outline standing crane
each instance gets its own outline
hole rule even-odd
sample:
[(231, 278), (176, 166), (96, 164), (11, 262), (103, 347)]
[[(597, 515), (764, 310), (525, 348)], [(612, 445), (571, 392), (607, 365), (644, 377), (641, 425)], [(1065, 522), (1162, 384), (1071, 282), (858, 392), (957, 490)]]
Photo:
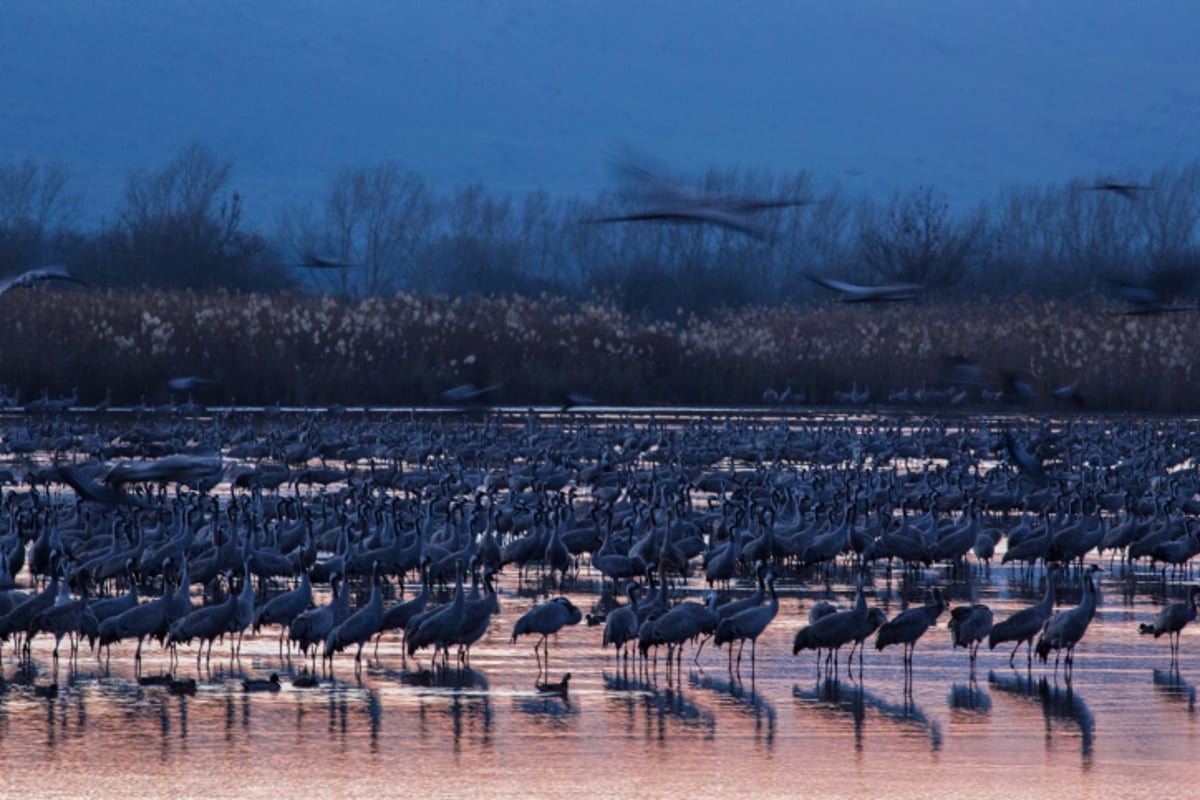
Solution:
[(1174, 602), (1167, 605), (1156, 614), (1153, 623), (1139, 625), (1139, 633), (1157, 638), (1164, 634), (1168, 635), (1172, 666), (1178, 668), (1179, 642), (1182, 629), (1197, 618), (1196, 598), (1200, 593), (1200, 586), (1194, 585), (1190, 587), (1187, 601)]
[(378, 633), (384, 614), (382, 596), (378, 581), (378, 560), (372, 564), (372, 590), (367, 604), (357, 610), (329, 632), (325, 641), (325, 653), (332, 665), (332, 655), (351, 644), (358, 644), (355, 656), (355, 675), (361, 674), (362, 653), (365, 643)]
[(1079, 606), (1058, 612), (1046, 623), (1035, 649), (1042, 662), (1047, 662), (1050, 650), (1056, 650), (1055, 676), (1057, 676), (1058, 666), (1062, 651), (1066, 651), (1065, 666), (1067, 681), (1073, 673), (1074, 649), (1085, 633), (1095, 613), (1097, 601), (1093, 575), (1102, 569), (1093, 563), (1087, 567), (1083, 575), (1084, 588), (1082, 601)]
[(971, 674), (974, 675), (978, 649), (982, 641), (987, 638), (993, 626), (993, 614), (989, 607), (982, 604), (975, 603), (956, 607), (951, 610), (951, 618), (949, 626), (953, 648), (962, 647), (968, 651)]
[(1010, 666), (1014, 666), (1015, 655), (1022, 643), (1027, 644), (1028, 667), (1032, 667), (1033, 640), (1045, 625), (1053, 611), (1055, 600), (1055, 580), (1056, 570), (1049, 570), (1046, 575), (1046, 589), (1044, 597), (1039, 603), (1019, 611), (993, 626), (989, 634), (989, 649), (994, 650), (999, 643), (1016, 642), (1010, 657)]
[(817, 604), (810, 612), (810, 624), (796, 633), (793, 643), (793, 655), (804, 649), (816, 649), (818, 656), (818, 672), (820, 665), (820, 650), (827, 650), (826, 666), (832, 658), (835, 674), (837, 667), (837, 653), (843, 645), (852, 641), (856, 633), (866, 620), (868, 613), (865, 597), (863, 591), (864, 579), (860, 576), (857, 582), (855, 605), (852, 609), (839, 612), (815, 613), (822, 604)]
[(905, 672), (911, 679), (912, 657), (916, 641), (931, 627), (935, 624), (937, 619), (945, 609), (945, 601), (939, 588), (933, 588), (932, 593), (932, 601), (922, 606), (908, 609), (882, 625), (879, 629), (876, 639), (876, 650), (882, 650), (891, 644), (901, 644), (904, 650), (903, 659)]
[[(718, 647), (727, 642), (731, 643), (736, 639), (739, 643), (737, 662), (738, 675), (740, 673), (740, 664), (745, 641), (749, 639), (752, 645), (752, 675), (756, 656), (756, 645), (757, 639), (776, 616), (779, 606), (779, 601), (774, 587), (775, 577), (774, 572), (766, 574), (765, 583), (771, 598), (767, 604), (744, 610), (722, 620), (717, 627), (714, 642)], [(734, 672), (732, 661), (732, 643), (730, 653), (730, 674)]]
[[(557, 597), (545, 603), (535, 606), (519, 618), (514, 625), (511, 641), (514, 644), (519, 636), (535, 633), (541, 637), (535, 645), (535, 656), (538, 660), (539, 678), (544, 674), (549, 676), (547, 640), (549, 636), (555, 634), (565, 626), (578, 624), (582, 619), (582, 612), (565, 597)], [(539, 647), (546, 651), (544, 672)]]

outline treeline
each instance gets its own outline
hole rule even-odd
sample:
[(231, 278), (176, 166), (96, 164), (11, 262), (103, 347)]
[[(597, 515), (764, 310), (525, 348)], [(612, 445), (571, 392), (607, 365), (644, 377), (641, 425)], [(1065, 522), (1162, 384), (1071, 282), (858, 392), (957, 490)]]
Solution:
[[(132, 172), (113, 216), (96, 230), (81, 229), (72, 213), (74, 191), (68, 166), (28, 161), (0, 163), (0, 276), (49, 263), (61, 263), (88, 282), (104, 287), (245, 291), (328, 291), (350, 300), (402, 292), (450, 296), (545, 295), (605, 303), (636, 317), (663, 319), (726, 308), (823, 300), (827, 293), (804, 279), (808, 272), (859, 282), (897, 281), (921, 284), (951, 298), (1020, 291), (1034, 298), (1078, 297), (1120, 280), (1184, 296), (1193, 291), (1192, 274), (1200, 260), (1200, 162), (1140, 175), (1101, 176), (1057, 186), (1014, 188), (972, 209), (952, 209), (935, 188), (918, 187), (884, 201), (855, 196), (838, 186), (821, 185), (809, 172), (782, 175), (732, 170), (675, 179), (678, 193), (804, 202), (762, 209), (760, 219), (769, 235), (759, 238), (731, 228), (646, 222), (598, 223), (598, 219), (635, 212), (646, 203), (647, 185), (620, 187), (592, 198), (496, 194), (477, 184), (443, 194), (418, 173), (393, 163), (342, 169), (319, 201), (282, 208), (270, 228), (251, 229), (244, 220), (231, 165), (201, 145), (191, 145), (160, 170)], [(328, 260), (350, 265), (342, 270), (311, 266)]]

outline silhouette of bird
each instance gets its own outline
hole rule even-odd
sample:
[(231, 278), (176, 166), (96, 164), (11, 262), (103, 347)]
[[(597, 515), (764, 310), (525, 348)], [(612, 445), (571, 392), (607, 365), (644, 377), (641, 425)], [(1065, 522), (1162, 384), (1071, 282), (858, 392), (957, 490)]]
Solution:
[(569, 672), (564, 674), (561, 680), (557, 682), (540, 682), (536, 683), (536, 687), (539, 692), (549, 694), (560, 694), (565, 695), (568, 691), (571, 674)]
[(1148, 186), (1135, 184), (1114, 182), (1099, 182), (1087, 188), (1091, 191), (1095, 191), (1110, 192), (1118, 195), (1128, 200), (1133, 200), (1140, 192), (1150, 191), (1152, 187)]
[(297, 688), (314, 688), (320, 685), (319, 679), (311, 673), (306, 671), (295, 677), (292, 682), (292, 685)]
[(868, 285), (853, 284), (822, 275), (811, 273), (804, 273), (805, 277), (815, 284), (839, 293), (841, 302), (848, 303), (872, 303), (909, 301), (914, 300), (925, 287), (919, 284), (903, 283)]
[(1046, 576), (1046, 589), (1044, 597), (1039, 603), (1016, 612), (1006, 619), (993, 625), (988, 637), (990, 651), (994, 650), (997, 645), (1008, 642), (1016, 642), (1010, 657), (1010, 666), (1013, 666), (1015, 655), (1022, 643), (1028, 644), (1028, 664), (1032, 665), (1033, 640), (1043, 628), (1052, 614), (1055, 600), (1055, 578), (1056, 570), (1050, 570)]
[(953, 648), (962, 647), (968, 649), (970, 667), (974, 669), (979, 645), (989, 634), (993, 625), (993, 614), (987, 605), (975, 604), (958, 606), (952, 609), (949, 626)]
[[(691, 601), (679, 603), (647, 623), (648, 627), (644, 633), (639, 629), (639, 646), (644, 653), (651, 646), (665, 644), (668, 649), (668, 667), (674, 654), (681, 663), (683, 643), (712, 634), (721, 620), (715, 609), (716, 596), (715, 592), (709, 592), (706, 604)], [(696, 659), (703, 644), (703, 640), (697, 650)]]
[(643, 221), (657, 221), (707, 224), (721, 227), (759, 239), (769, 239), (769, 232), (766, 226), (754, 217), (755, 213), (771, 209), (807, 205), (812, 201), (796, 198), (759, 199), (703, 194), (656, 175), (625, 160), (614, 158), (613, 163), (622, 175), (635, 181), (638, 186), (642, 209), (629, 213), (605, 216), (591, 219), (592, 223), (617, 223)]
[(628, 653), (627, 643), (637, 639), (638, 633), (637, 606), (637, 596), (640, 590), (637, 584), (631, 581), (625, 585), (625, 592), (627, 599), (626, 605), (620, 606), (607, 614), (605, 621), (605, 628), (602, 639), (602, 647), (607, 648), (609, 644), (613, 645), (619, 656), (623, 653), (627, 661)]
[(935, 624), (937, 619), (945, 609), (945, 603), (940, 589), (934, 588), (932, 592), (933, 600), (925, 605), (906, 610), (881, 626), (876, 637), (876, 648), (880, 651), (893, 644), (900, 644), (904, 647), (903, 662), (907, 671), (911, 670), (913, 651), (917, 640), (931, 627)]
[[(167, 629), (172, 592), (165, 590), (161, 597), (153, 601), (141, 604), (114, 617), (110, 617), (99, 625), (99, 645), (106, 647), (123, 639), (136, 638), (138, 642), (135, 657), (136, 670), (140, 673), (142, 647), (146, 637), (152, 635), (167, 637)], [(170, 559), (163, 562), (164, 573)]]
[(1053, 390), (1050, 397), (1057, 402), (1069, 405), (1077, 409), (1081, 409), (1087, 407), (1087, 399), (1080, 389), (1078, 380)]
[(1010, 404), (1025, 404), (1031, 401), (1035, 395), (1033, 387), (1029, 381), (1017, 372), (1007, 369), (1000, 369), (999, 374), (1001, 386), (1001, 399)]
[(216, 640), (229, 633), (235, 616), (239, 596), (230, 591), (223, 602), (210, 604), (199, 608), (169, 624), (166, 645), (171, 646), (181, 643), (188, 643), (195, 639), (200, 640), (197, 652), (197, 668), (205, 651), (204, 644), (208, 643), (206, 660), (211, 661), (211, 653)]
[(407, 654), (412, 657), (420, 649), (432, 645), (434, 649), (433, 657), (435, 661), (440, 651), (444, 654), (444, 659), (448, 661), (448, 648), (460, 631), (465, 609), (466, 596), (463, 590), (463, 573), (461, 560), (456, 563), (456, 577), (455, 594), (451, 602), (427, 613), (414, 615), (406, 628), (404, 637)]
[(1003, 442), (1011, 460), (1021, 473), (1038, 483), (1043, 485), (1049, 482), (1049, 477), (1042, 463), (1025, 449), (1015, 438), (1010, 431), (1005, 430), (1003, 434)]
[(1152, 623), (1139, 625), (1139, 633), (1145, 635), (1153, 635), (1156, 639), (1165, 633), (1168, 635), (1172, 663), (1177, 665), (1179, 656), (1179, 642), (1182, 629), (1197, 618), (1197, 597), (1200, 593), (1200, 586), (1194, 585), (1190, 587), (1187, 600), (1168, 604), (1157, 613)]
[(1105, 277), (1106, 292), (1115, 299), (1128, 305), (1123, 315), (1138, 316), (1200, 310), (1200, 306), (1194, 304), (1179, 304), (1176, 300), (1177, 296), (1189, 294), (1196, 281), (1196, 272), (1191, 268), (1172, 265), (1163, 265), (1152, 270), (1148, 273), (1134, 277), (1112, 275)]
[[(565, 626), (578, 624), (582, 619), (582, 612), (565, 597), (558, 597), (534, 607), (520, 617), (514, 625), (511, 640), (514, 644), (521, 635), (535, 634), (541, 637), (535, 644), (535, 655), (538, 659), (539, 675), (548, 674), (548, 649), (547, 640), (549, 636), (555, 634)], [(543, 668), (539, 647), (546, 649), (545, 667)]]
[[(428, 580), (422, 582), (422, 590), (415, 596), (406, 601), (399, 602), (385, 610), (379, 628), (375, 644), (375, 657), (378, 658), (378, 646), (383, 634), (390, 631), (399, 630), (404, 634), (409, 623), (415, 616), (424, 612), (431, 594)], [(402, 658), (407, 659), (406, 647), (402, 646)]]
[(243, 687), (245, 692), (278, 692), (281, 688), (280, 679), (277, 673), (272, 672), (268, 679), (247, 679), (243, 680)]
[(304, 612), (294, 619), (289, 627), (289, 640), (298, 642), (302, 652), (307, 654), (312, 647), (312, 659), (315, 664), (317, 646), (325, 642), (331, 630), (349, 616), (349, 590), (341, 586), (340, 574), (335, 572), (329, 577), (333, 596), (328, 604)]
[(18, 287), (31, 288), (38, 283), (53, 280), (57, 280), (71, 282), (86, 286), (86, 282), (70, 274), (64, 267), (56, 265), (30, 270), (9, 279), (0, 284), (0, 296)]
[(796, 632), (793, 642), (793, 655), (798, 654), (801, 650), (812, 649), (818, 651), (818, 660), (821, 649), (828, 652), (826, 661), (832, 660), (835, 671), (837, 667), (837, 654), (841, 647), (852, 640), (869, 615), (863, 590), (864, 579), (860, 576), (857, 582), (855, 604), (853, 608), (845, 611), (814, 614), (819, 605), (810, 610), (810, 624)]
[(379, 562), (375, 562), (372, 573), (372, 589), (368, 603), (357, 610), (339, 625), (331, 630), (326, 639), (326, 655), (331, 658), (333, 653), (339, 652), (352, 643), (358, 645), (355, 657), (356, 671), (360, 670), (362, 651), (367, 641), (378, 633), (384, 615), (382, 596), (376, 575)]
[[(773, 572), (766, 575), (765, 582), (770, 598), (767, 604), (743, 610), (721, 620), (714, 635), (714, 644), (719, 647), (726, 643), (730, 643), (730, 653), (732, 657), (732, 641), (739, 641), (737, 667), (740, 675), (740, 665), (744, 644), (747, 639), (751, 640), (752, 650), (751, 661), (753, 669), (756, 659), (756, 641), (779, 611), (779, 601), (774, 587), (775, 577)], [(733, 666), (731, 662), (729, 671), (733, 672)]]
[(174, 678), (173, 676), (167, 685), (167, 689), (170, 694), (177, 695), (195, 695), (197, 687), (197, 681), (193, 678), (189, 677), (185, 678)]
[(175, 392), (181, 393), (195, 391), (205, 386), (216, 385), (219, 381), (212, 379), (204, 378), (196, 376), (182, 376), (169, 379), (167, 383), (169, 389)]
[(593, 406), (597, 405), (597, 400), (590, 396), (574, 391), (563, 392), (561, 410), (564, 413), (576, 408)]
[(353, 264), (325, 255), (320, 255), (313, 253), (309, 253), (305, 259), (297, 265), (301, 267), (320, 269), (343, 269), (353, 267)]
[(1055, 676), (1062, 652), (1066, 650), (1065, 663), (1066, 674), (1069, 679), (1073, 671), (1074, 649), (1085, 634), (1094, 616), (1097, 604), (1097, 599), (1093, 576), (1102, 569), (1096, 565), (1091, 563), (1083, 573), (1084, 590), (1082, 600), (1079, 606), (1058, 612), (1046, 623), (1035, 649), (1042, 661), (1047, 662), (1050, 650), (1056, 650)]
[(440, 398), (448, 404), (460, 406), (475, 406), (486, 405), (503, 384), (497, 383), (480, 388), (470, 383), (464, 383), (446, 390), (440, 394)]
[(260, 628), (266, 625), (276, 624), (280, 626), (279, 646), (281, 654), (284, 638), (293, 620), (306, 610), (312, 603), (313, 598), (311, 580), (307, 571), (302, 573), (298, 585), (292, 590), (279, 594), (257, 609), (254, 615), (253, 631), (257, 633)]
[(473, 596), (465, 601), (458, 630), (451, 639), (451, 643), (458, 645), (458, 660), (460, 667), (469, 668), (470, 648), (485, 635), (491, 626), (492, 617), (500, 612), (498, 596), (492, 583), (493, 571), (489, 566), (482, 574), (483, 592), (482, 596)]
[(847, 664), (849, 664), (857, 648), (859, 656), (860, 675), (863, 667), (863, 653), (865, 640), (876, 632), (887, 620), (886, 616), (882, 610), (877, 607), (873, 607), (868, 610), (866, 618), (854, 634), (851, 641), (851, 649), (847, 657)]
[[(78, 649), (78, 638), (83, 630), (85, 614), (89, 614), (87, 596), (63, 600), (61, 596), (55, 604), (39, 612), (31, 619), (26, 637), (31, 640), (38, 631), (45, 631), (53, 634), (55, 638), (53, 657), (55, 664), (59, 659), (59, 649), (63, 636), (69, 637), (70, 656), (74, 657)], [(99, 625), (93, 615), (91, 621), (91, 625)], [(65, 580), (61, 586), (65, 590), (67, 586)]]

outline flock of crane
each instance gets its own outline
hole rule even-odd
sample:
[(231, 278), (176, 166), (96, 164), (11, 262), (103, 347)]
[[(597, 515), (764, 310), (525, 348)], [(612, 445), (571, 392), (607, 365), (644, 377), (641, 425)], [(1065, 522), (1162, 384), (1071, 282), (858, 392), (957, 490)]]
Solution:
[[(510, 641), (533, 637), (539, 689), (565, 693), (569, 677), (551, 682), (549, 637), (584, 620), (604, 627), (598, 643), (655, 675), (660, 650), (677, 669), (690, 642), (697, 664), (706, 641), (727, 649), (727, 668), (740, 679), (746, 643), (752, 671), (759, 638), (780, 613), (777, 578), (822, 584), (836, 571), (857, 577), (854, 601), (847, 609), (817, 601), (793, 641), (793, 653), (817, 651), (819, 668), (837, 673), (843, 647), (862, 672), (865, 646), (902, 646), (906, 680), (911, 682), (914, 647), (949, 607), (934, 574), (968, 575), (973, 583), (987, 582), (995, 555), (1031, 586), (1044, 579), (1044, 599), (997, 622), (986, 604), (966, 603), (949, 609), (953, 645), (967, 648), (972, 674), (980, 645), (1022, 648), (1072, 675), (1075, 652), (1096, 612), (1095, 577), (1106, 555), (1112, 573), (1180, 579), (1199, 550), (1200, 483), (1194, 461), (1200, 430), (1185, 421), (974, 419), (880, 419), (863, 423), (816, 416), (786, 421), (693, 416), (662, 420), (490, 412), (477, 419), (316, 412), (269, 416), (235, 411), (165, 422), (114, 413), (11, 416), (3, 431), (7, 486), (0, 512), (0, 646), (9, 641), (19, 660), (32, 659), (38, 641), (52, 639), (55, 668), (65, 639), (75, 660), (84, 642), (106, 663), (114, 648), (131, 647), (138, 672), (148, 638), (169, 650), (173, 674), (181, 649), (194, 648), (197, 669), (227, 637), (235, 659), (246, 631), (278, 630), (280, 659), (290, 664), (295, 647), (304, 666), (296, 685), (316, 685), (338, 653), (352, 649), (357, 673), (369, 645), (391, 635), (403, 643), (402, 659), (431, 653), (430, 669), (417, 663), (416, 676), (470, 663), (470, 652), (501, 616), (499, 578), (552, 595), (512, 622)], [(869, 589), (883, 570), (903, 570), (925, 585), (929, 598), (890, 618), (867, 603)], [(1197, 616), (1197, 586), (1139, 629), (1170, 640), (1171, 664), (1177, 665), (1180, 631)], [(1070, 580), (1083, 585), (1080, 604), (1056, 610), (1056, 586)], [(588, 614), (565, 595), (598, 585), (603, 590)], [(194, 692), (195, 680), (174, 675), (144, 677)], [(279, 689), (275, 676), (246, 681), (247, 691)], [(330, 601), (314, 605), (314, 588), (329, 587)], [(757, 592), (733, 591), (748, 581)]]

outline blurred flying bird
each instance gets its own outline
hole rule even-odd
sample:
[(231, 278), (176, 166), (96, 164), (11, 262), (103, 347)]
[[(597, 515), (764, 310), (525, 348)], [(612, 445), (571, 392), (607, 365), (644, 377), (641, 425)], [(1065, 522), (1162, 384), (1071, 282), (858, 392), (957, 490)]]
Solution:
[(578, 392), (568, 391), (563, 394), (561, 411), (566, 412), (576, 408), (597, 405), (597, 401), (593, 398)]
[(1055, 401), (1067, 404), (1075, 408), (1083, 408), (1087, 405), (1085, 397), (1079, 387), (1079, 381), (1077, 380), (1069, 384), (1056, 389), (1052, 391), (1051, 396)]
[(614, 167), (622, 177), (633, 184), (641, 206), (639, 210), (629, 213), (593, 218), (590, 222), (603, 223), (646, 221), (710, 224), (743, 233), (758, 239), (769, 239), (769, 232), (766, 226), (754, 217), (755, 213), (771, 209), (807, 205), (813, 201), (797, 198), (775, 198), (763, 199), (705, 194), (657, 175), (624, 159), (612, 157)]
[(454, 405), (480, 405), (490, 398), (503, 385), (499, 383), (480, 388), (470, 383), (464, 383), (441, 392), (440, 397), (444, 402)]
[(985, 383), (983, 366), (963, 355), (952, 355), (943, 358), (943, 365), (946, 376), (946, 382), (958, 386), (979, 386)]
[(1040, 484), (1048, 483), (1049, 478), (1041, 462), (1028, 451), (1021, 443), (1017, 441), (1010, 431), (1005, 430), (1003, 434), (1004, 444), (1013, 463), (1018, 467), (1019, 471)]
[(63, 266), (54, 265), (27, 271), (0, 284), (0, 296), (17, 287), (32, 288), (36, 283), (52, 280), (59, 280), (72, 282), (87, 286), (86, 282), (70, 274)]
[(1089, 187), (1090, 191), (1102, 191), (1114, 193), (1124, 198), (1132, 200), (1137, 196), (1137, 193), (1151, 190), (1150, 186), (1112, 182), (1101, 182)]
[(308, 268), (329, 269), (340, 269), (353, 267), (355, 265), (333, 258), (315, 254), (310, 254), (299, 266)]
[(196, 390), (207, 385), (215, 385), (220, 382), (216, 380), (194, 376), (187, 376), (183, 377), (178, 377), (168, 380), (168, 387), (175, 392), (187, 392)]
[(841, 293), (841, 301), (847, 303), (868, 303), (905, 301), (914, 300), (924, 288), (921, 284), (899, 283), (893, 284), (863, 285), (848, 283), (825, 276), (812, 273), (804, 273), (807, 279), (825, 288)]
[(1131, 307), (1122, 313), (1126, 315), (1145, 315), (1200, 310), (1200, 305), (1177, 305), (1172, 302), (1173, 298), (1188, 291), (1195, 281), (1196, 273), (1187, 267), (1170, 266), (1158, 268), (1139, 280), (1110, 276), (1105, 279), (1107, 294)]
[(1005, 369), (1001, 369), (1000, 374), (1002, 389), (1002, 396), (1005, 402), (1012, 403), (1027, 403), (1035, 397), (1032, 384), (1018, 373)]

